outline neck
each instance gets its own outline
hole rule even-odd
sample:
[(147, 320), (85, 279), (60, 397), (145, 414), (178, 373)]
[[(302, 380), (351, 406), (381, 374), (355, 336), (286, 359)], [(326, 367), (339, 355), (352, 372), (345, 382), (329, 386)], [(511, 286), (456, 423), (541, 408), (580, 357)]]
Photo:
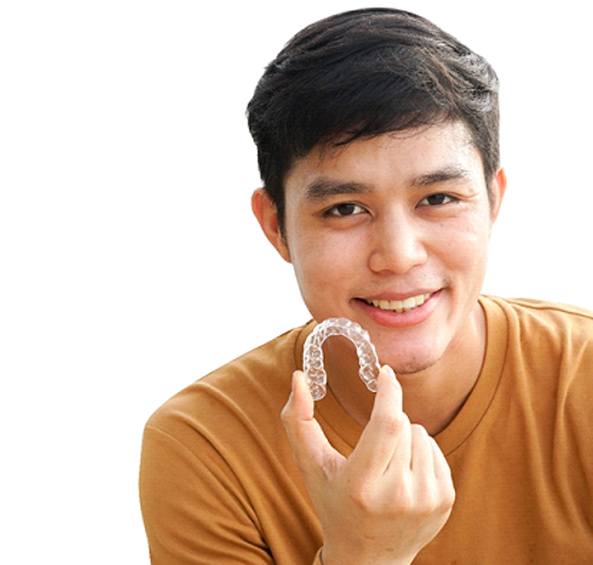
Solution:
[[(462, 337), (455, 340), (450, 344), (442, 358), (431, 367), (417, 373), (397, 375), (403, 390), (403, 407), (411, 422), (422, 424), (432, 436), (444, 430), (461, 409), (478, 379), (484, 358), (486, 338), (485, 318), (481, 305), (477, 304)], [(354, 420), (363, 426), (368, 422), (375, 396), (367, 391), (357, 377), (357, 359), (353, 348), (348, 348), (348, 354), (344, 354), (344, 340), (336, 340), (335, 344), (328, 348), (327, 362), (328, 374), (348, 375), (348, 378), (333, 379), (329, 381), (329, 387), (338, 401)]]

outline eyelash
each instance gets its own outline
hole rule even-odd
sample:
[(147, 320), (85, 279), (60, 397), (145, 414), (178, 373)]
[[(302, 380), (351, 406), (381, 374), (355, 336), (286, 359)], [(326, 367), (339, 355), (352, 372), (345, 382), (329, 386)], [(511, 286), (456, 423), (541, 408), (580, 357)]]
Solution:
[(443, 205), (459, 202), (459, 198), (456, 198), (456, 197), (446, 193), (435, 193), (428, 196), (421, 200), (421, 202), (430, 198), (437, 196), (443, 196), (448, 199), (449, 199), (449, 201), (444, 203), (436, 204), (433, 206), (445, 206)]
[[(346, 206), (351, 206), (356, 207), (362, 210), (366, 210), (361, 205), (351, 202), (344, 202), (332, 206), (323, 212), (323, 216), (329, 218), (344, 218), (354, 216), (360, 214), (349, 214), (341, 215), (336, 213), (339, 207)], [(437, 196), (442, 196), (446, 198), (446, 202), (437, 203), (432, 205), (427, 206), (432, 207), (443, 206), (454, 203), (459, 202), (460, 199), (446, 193), (434, 193), (422, 199), (421, 202)]]
[(344, 206), (351, 206), (359, 208), (364, 211), (364, 208), (358, 204), (349, 202), (343, 202), (345, 203), (340, 203), (333, 206), (323, 212), (323, 216), (333, 218), (343, 218), (353, 216), (359, 214), (351, 214), (341, 215), (336, 213), (339, 207)]

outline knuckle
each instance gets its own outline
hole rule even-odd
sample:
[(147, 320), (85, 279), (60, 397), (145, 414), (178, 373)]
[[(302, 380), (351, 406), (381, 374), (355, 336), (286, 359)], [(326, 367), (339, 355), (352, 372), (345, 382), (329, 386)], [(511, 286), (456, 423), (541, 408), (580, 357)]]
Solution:
[(411, 430), (414, 441), (430, 441), (431, 437), (428, 433), (425, 427), (421, 425), (416, 423), (411, 423)]
[(411, 427), (414, 433), (415, 433), (423, 435), (427, 434), (426, 429), (421, 424), (415, 423), (411, 423)]
[(393, 490), (393, 495), (391, 498), (390, 506), (391, 514), (394, 515), (408, 514), (413, 513), (416, 506), (416, 499), (410, 484), (404, 478)]
[(432, 491), (427, 491), (420, 493), (416, 505), (414, 509), (415, 514), (422, 517), (429, 516), (433, 514), (438, 510), (439, 504), (439, 500)]
[(455, 490), (452, 486), (446, 489), (442, 497), (442, 510), (448, 510), (453, 507), (456, 499), (456, 494)]
[(297, 422), (294, 416), (293, 412), (286, 408), (282, 410), (280, 416), (281, 422), (291, 444), (294, 443), (295, 438), (298, 434), (298, 427)]
[(367, 514), (371, 511), (370, 505), (367, 499), (360, 493), (351, 493), (350, 498), (351, 504), (360, 512)]
[(427, 515), (441, 514), (447, 512), (452, 508), (455, 498), (454, 490), (447, 489), (443, 492), (439, 492), (435, 489), (423, 499), (421, 507), (423, 513)]
[(436, 484), (424, 484), (421, 486), (413, 482), (407, 483), (403, 481), (398, 487), (393, 489), (391, 498), (386, 513), (391, 517), (406, 515), (415, 517), (421, 520), (437, 515), (444, 514), (450, 511), (453, 505), (455, 498), (455, 490), (450, 488), (442, 489)]
[(292, 412), (290, 404), (286, 404), (282, 409), (280, 415), (281, 420), (285, 425), (289, 423), (292, 419)]
[(405, 491), (399, 494), (397, 499), (397, 503), (394, 508), (395, 512), (398, 514), (410, 514), (415, 512), (416, 506), (416, 502), (413, 496), (409, 492)]
[(370, 489), (367, 484), (361, 483), (350, 490), (349, 495), (350, 500), (354, 507), (366, 514), (374, 513), (375, 507), (374, 509), (373, 497)]
[(384, 414), (376, 417), (376, 422), (384, 433), (390, 435), (395, 435), (400, 434), (405, 424), (404, 419), (397, 415), (389, 414)]

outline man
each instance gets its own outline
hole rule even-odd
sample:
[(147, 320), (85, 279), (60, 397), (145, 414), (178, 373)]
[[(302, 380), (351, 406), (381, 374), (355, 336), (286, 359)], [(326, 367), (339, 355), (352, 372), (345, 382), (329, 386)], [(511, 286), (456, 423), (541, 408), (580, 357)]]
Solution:
[(506, 178), (499, 163), (497, 78), (487, 62), (428, 21), (410, 13), (388, 9), (367, 9), (336, 15), (309, 26), (294, 37), (267, 68), (248, 107), (249, 125), (256, 144), (264, 187), (253, 194), (252, 208), (265, 234), (283, 258), (292, 263), (305, 304), (316, 321), (343, 315), (367, 328), (382, 363), (376, 396), (366, 390), (357, 375), (358, 361), (351, 345), (341, 337), (325, 342), (328, 395), (314, 404), (301, 371), (303, 344), (316, 322), (294, 329), (208, 375), (171, 399), (153, 415), (146, 426), (141, 469), (141, 499), (153, 564), (262, 563), (386, 564), (593, 563), (593, 445), (590, 440), (593, 363), (593, 315), (577, 309), (539, 302), (480, 296), (490, 232), (504, 197)]

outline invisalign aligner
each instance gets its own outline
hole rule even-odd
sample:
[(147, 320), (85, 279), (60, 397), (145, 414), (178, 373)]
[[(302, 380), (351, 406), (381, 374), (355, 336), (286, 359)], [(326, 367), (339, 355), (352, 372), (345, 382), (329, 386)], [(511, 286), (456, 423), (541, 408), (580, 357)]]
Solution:
[(327, 374), (324, 367), (324, 359), (322, 345), (328, 337), (340, 335), (349, 339), (355, 346), (359, 361), (359, 376), (370, 391), (376, 392), (376, 379), (380, 368), (376, 351), (367, 331), (358, 324), (346, 318), (328, 318), (317, 325), (305, 341), (303, 355), (303, 369), (309, 387), (314, 400), (321, 400), (326, 395)]

